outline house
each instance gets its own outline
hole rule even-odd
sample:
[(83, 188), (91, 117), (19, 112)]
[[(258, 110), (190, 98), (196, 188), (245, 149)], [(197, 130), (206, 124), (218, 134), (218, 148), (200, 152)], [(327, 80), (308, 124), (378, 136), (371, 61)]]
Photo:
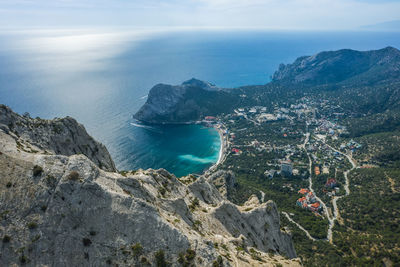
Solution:
[(308, 202), (312, 203), (316, 202), (316, 199), (313, 193), (311, 192), (309, 192), (306, 196), (306, 197), (308, 201)]
[(306, 201), (306, 197), (301, 197), (303, 198), (299, 198), (296, 203), (296, 204), (301, 207), (305, 207), (304, 206), (305, 203), (307, 205)]
[(205, 116), (205, 120), (208, 121), (215, 121), (216, 119), (216, 117), (212, 116)]
[(336, 187), (337, 183), (336, 179), (332, 178), (329, 178), (326, 183), (325, 186), (325, 187), (329, 187), (332, 188)]
[(315, 212), (320, 210), (321, 208), (321, 206), (319, 202), (316, 202), (310, 205), (310, 210)]
[(290, 176), (292, 175), (293, 167), (293, 163), (292, 165), (291, 161), (282, 161), (281, 164), (281, 173), (284, 175)]
[(314, 169), (315, 175), (319, 175), (320, 174), (320, 170), (318, 166), (317, 167), (316, 165)]
[(235, 154), (239, 154), (241, 151), (240, 150), (236, 148), (232, 148), (232, 152)]
[(298, 193), (303, 194), (304, 195), (308, 193), (310, 191), (307, 189), (303, 188), (299, 190)]
[(276, 170), (272, 170), (274, 169), (270, 170), (266, 170), (264, 173), (264, 175), (270, 178), (273, 178), (276, 172)]

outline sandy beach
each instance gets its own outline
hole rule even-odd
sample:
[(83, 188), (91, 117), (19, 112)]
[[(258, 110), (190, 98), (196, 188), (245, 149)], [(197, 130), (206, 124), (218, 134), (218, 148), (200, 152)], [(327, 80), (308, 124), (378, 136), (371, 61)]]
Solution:
[(225, 159), (227, 150), (227, 140), (225, 136), (224, 135), (224, 130), (220, 128), (214, 126), (213, 128), (217, 130), (219, 134), (220, 138), (221, 145), (220, 146), (219, 156), (217, 162), (210, 167), (205, 173), (206, 174), (207, 174), (211, 171), (215, 170), (219, 164), (221, 164)]

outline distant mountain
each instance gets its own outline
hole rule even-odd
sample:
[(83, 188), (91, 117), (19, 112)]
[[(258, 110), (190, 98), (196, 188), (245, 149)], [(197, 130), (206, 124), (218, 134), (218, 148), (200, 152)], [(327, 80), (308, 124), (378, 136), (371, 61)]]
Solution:
[(392, 31), (400, 31), (400, 20), (396, 20), (392, 21), (388, 21), (371, 25), (365, 25), (360, 27), (361, 29), (366, 30)]
[(281, 64), (278, 70), (274, 73), (272, 81), (265, 85), (243, 87), (223, 90), (205, 82), (193, 79), (176, 86), (161, 84), (155, 86), (151, 89), (146, 104), (133, 116), (138, 120), (149, 123), (178, 123), (194, 121), (208, 115), (215, 115), (232, 112), (234, 108), (256, 105), (268, 107), (278, 104), (291, 103), (304, 96), (327, 99), (341, 106), (352, 114), (365, 114), (370, 115), (400, 109), (400, 51), (392, 47), (387, 47), (379, 50), (365, 51), (358, 51), (347, 49), (335, 51), (322, 52), (312, 56), (306, 56), (300, 57), (290, 64)]
[(340, 83), (346, 81), (350, 82), (355, 81), (362, 83), (371, 83), (388, 79), (398, 78), (400, 73), (400, 51), (392, 47), (388, 47), (383, 49), (363, 52), (347, 49), (340, 50), (336, 51), (322, 52), (312, 56), (307, 56), (299, 57), (294, 63), (285, 65), (281, 64), (273, 76), (273, 82), (313, 85)]

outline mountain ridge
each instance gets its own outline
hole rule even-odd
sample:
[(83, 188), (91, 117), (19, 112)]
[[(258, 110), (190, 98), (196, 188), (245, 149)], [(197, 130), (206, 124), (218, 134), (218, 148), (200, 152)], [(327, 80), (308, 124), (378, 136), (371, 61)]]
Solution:
[[(209, 115), (214, 116), (222, 114), (232, 113), (235, 108), (262, 105), (268, 106), (286, 99), (302, 98), (306, 93), (316, 96), (327, 96), (338, 99), (345, 99), (350, 95), (356, 95), (367, 98), (366, 103), (382, 107), (379, 112), (385, 111), (383, 107), (389, 108), (388, 103), (393, 106), (399, 104), (397, 87), (400, 80), (400, 51), (393, 47), (387, 47), (382, 49), (363, 52), (349, 49), (345, 49), (334, 51), (321, 52), (311, 56), (303, 56), (298, 58), (291, 64), (281, 64), (279, 68), (274, 74), (270, 83), (264, 85), (250, 86), (228, 89), (222, 89), (211, 91), (202, 89), (201, 84), (209, 84), (205, 82), (197, 82), (188, 87), (183, 85), (176, 86), (168, 85), (156, 85), (151, 89), (146, 102), (133, 117), (144, 123), (160, 124), (171, 123), (186, 123), (200, 120)], [(362, 101), (354, 104), (353, 108), (363, 109)], [(379, 89), (382, 93), (375, 100), (372, 96)], [(391, 100), (386, 103), (385, 98)], [(390, 87), (391, 91), (385, 90)]]

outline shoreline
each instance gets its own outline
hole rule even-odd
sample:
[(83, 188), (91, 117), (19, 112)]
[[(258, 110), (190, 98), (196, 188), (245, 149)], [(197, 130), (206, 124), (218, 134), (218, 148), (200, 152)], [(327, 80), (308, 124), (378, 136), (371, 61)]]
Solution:
[(214, 171), (225, 159), (226, 154), (228, 145), (227, 143), (227, 139), (225, 138), (223, 129), (219, 128), (214, 125), (211, 127), (213, 128), (218, 132), (220, 139), (220, 147), (219, 154), (217, 162), (216, 162), (207, 169), (204, 171), (202, 175), (206, 175), (210, 174), (210, 172)]
[[(224, 131), (221, 127), (217, 127), (217, 125), (208, 126), (204, 124), (204, 121), (199, 120), (195, 121), (179, 122), (154, 123), (144, 122), (135, 118), (134, 118), (139, 124), (152, 126), (150, 125), (203, 125), (210, 128), (214, 128), (218, 133), (220, 141), (220, 147), (219, 151), (218, 160), (209, 167), (204, 169), (201, 173), (191, 173), (193, 174), (201, 176), (206, 175), (208, 175), (218, 167), (224, 161), (226, 157), (228, 144), (227, 139), (228, 138), (224, 136)], [(223, 126), (223, 124), (218, 124)]]

